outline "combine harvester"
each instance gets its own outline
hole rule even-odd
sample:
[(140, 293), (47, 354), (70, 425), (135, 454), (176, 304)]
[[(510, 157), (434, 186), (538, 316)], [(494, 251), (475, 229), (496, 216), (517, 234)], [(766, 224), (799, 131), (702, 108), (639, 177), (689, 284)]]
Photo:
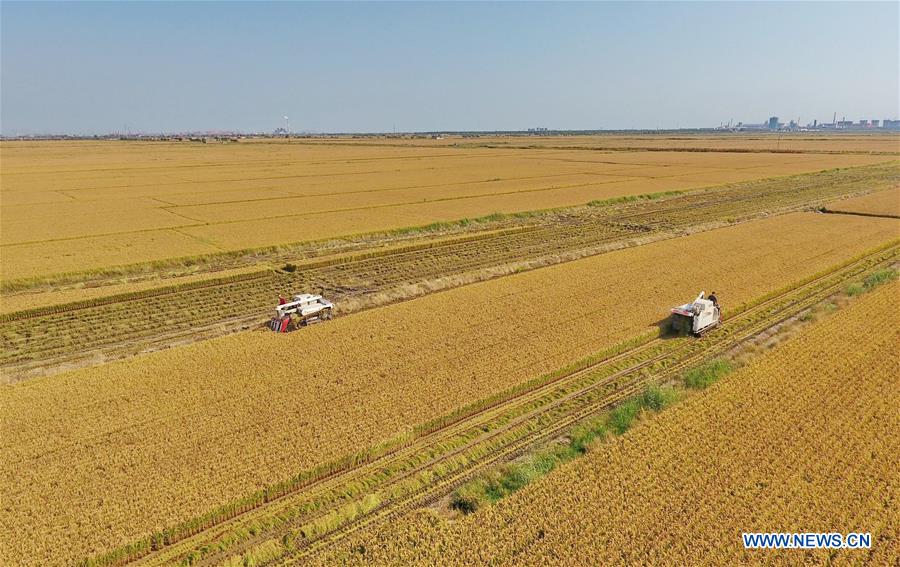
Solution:
[(671, 309), (671, 327), (677, 334), (689, 334), (698, 337), (719, 325), (721, 318), (718, 302), (714, 293), (707, 298), (702, 290), (693, 302)]
[(275, 332), (288, 332), (313, 323), (333, 319), (334, 304), (319, 295), (306, 294), (294, 295), (291, 302), (283, 302), (275, 308), (275, 316), (268, 322), (268, 327)]

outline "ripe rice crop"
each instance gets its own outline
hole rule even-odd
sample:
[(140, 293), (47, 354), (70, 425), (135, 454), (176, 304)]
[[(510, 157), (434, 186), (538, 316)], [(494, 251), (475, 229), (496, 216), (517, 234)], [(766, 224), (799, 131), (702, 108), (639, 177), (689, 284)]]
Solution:
[[(37, 293), (26, 293), (5, 296), (0, 307), (0, 317), (6, 314), (31, 309), (43, 308), (76, 302), (87, 302), (127, 293), (135, 293), (150, 290), (159, 289), (161, 285), (169, 282), (157, 278), (153, 278), (146, 281), (133, 282), (127, 281), (123, 283), (96, 287), (86, 287), (74, 286), (56, 291)], [(214, 275), (218, 278), (259, 271), (258, 267), (246, 267), (220, 271)], [(202, 274), (182, 275), (177, 280), (177, 284), (188, 284), (212, 279), (209, 274)]]
[(866, 215), (871, 215), (892, 216), (900, 218), (900, 187), (896, 187), (885, 191), (880, 191), (854, 198), (833, 202), (828, 205), (828, 210), (834, 212), (842, 212)]
[[(725, 152), (734, 151), (761, 152), (774, 151), (799, 152), (877, 152), (891, 154), (900, 154), (900, 139), (896, 134), (872, 135), (868, 133), (835, 135), (816, 133), (801, 133), (772, 135), (768, 133), (746, 133), (737, 136), (731, 133), (714, 135), (702, 134), (695, 135), (679, 133), (676, 137), (664, 136), (606, 135), (598, 136), (549, 136), (537, 138), (529, 137), (525, 139), (512, 137), (483, 137), (472, 143), (512, 148), (520, 147), (615, 149), (624, 148), (662, 150), (673, 148), (681, 150), (704, 150)], [(458, 138), (448, 137), (441, 143), (447, 145), (461, 142)], [(408, 141), (414, 143), (431, 146), (441, 144), (432, 141)]]
[(778, 154), (696, 154), (681, 152), (602, 152), (563, 150), (433, 147), (411, 144), (383, 145), (266, 142), (225, 144), (70, 142), (3, 142), (2, 186), (0, 196), (3, 230), (0, 246), (4, 259), (0, 279), (10, 280), (219, 251), (226, 251), (392, 229), (490, 214), (574, 205), (617, 196), (702, 187), (732, 181), (884, 162), (886, 156)]
[[(700, 565), (775, 564), (897, 564), (900, 521), (894, 498), (900, 491), (897, 457), (900, 452), (900, 384), (898, 344), (900, 340), (900, 284), (888, 284), (801, 333), (705, 391), (647, 421), (495, 505), (449, 523), (424, 510), (345, 543), (337, 551), (318, 560), (323, 565), (478, 564), (505, 565), (584, 565), (637, 564)], [(872, 550), (744, 550), (742, 532), (869, 532), (872, 536)], [(866, 337), (849, 345), (847, 337)]]
[(180, 255), (188, 256), (220, 252), (219, 248), (178, 231), (144, 231), (123, 236), (95, 236), (80, 238), (76, 247), (71, 241), (60, 241), (40, 242), (2, 247), (2, 272), (12, 277), (28, 277), (40, 274), (62, 273), (94, 268), (160, 260), (171, 257), (173, 250), (178, 250)]
[(0, 483), (6, 511), (0, 519), (0, 556), (24, 564), (60, 563), (113, 548), (313, 467), (408, 432), (416, 425), (640, 334), (667, 316), (669, 307), (695, 297), (699, 286), (716, 289), (726, 309), (833, 265), (896, 236), (895, 220), (793, 214), (602, 255), (470, 286), (342, 318), (286, 336), (261, 332), (244, 333), (97, 367), (24, 382), (0, 390)]
[(440, 140), (420, 139), (392, 139), (388, 141), (382, 138), (358, 139), (342, 138), (304, 141), (310, 145), (333, 146), (384, 146), (386, 142), (395, 147), (423, 147), (431, 148), (454, 147), (479, 147), (557, 150), (590, 149), (611, 152), (643, 150), (661, 151), (674, 150), (695, 153), (719, 152), (724, 153), (769, 153), (774, 152), (822, 155), (833, 154), (900, 154), (900, 138), (894, 133), (879, 134), (861, 133), (857, 134), (809, 133), (780, 133), (776, 135), (766, 132), (737, 134), (729, 132), (721, 134), (679, 134), (675, 136), (657, 135), (610, 135), (520, 136), (482, 136), (475, 140), (449, 135)]

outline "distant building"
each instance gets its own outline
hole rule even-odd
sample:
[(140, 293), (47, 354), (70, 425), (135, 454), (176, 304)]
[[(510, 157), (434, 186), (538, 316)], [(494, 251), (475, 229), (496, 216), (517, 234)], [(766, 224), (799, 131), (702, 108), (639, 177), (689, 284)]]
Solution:
[(888, 129), (896, 130), (900, 130), (900, 120), (883, 119), (882, 124), (883, 128)]
[(878, 128), (880, 124), (880, 120), (876, 119), (874, 119), (870, 121), (872, 127), (874, 128)]
[(773, 130), (777, 130), (779, 125), (779, 120), (777, 116), (773, 116), (768, 119), (768, 129)]
[(734, 129), (738, 131), (759, 130), (765, 130), (769, 127), (767, 123), (755, 124), (745, 124), (742, 122), (738, 122)]

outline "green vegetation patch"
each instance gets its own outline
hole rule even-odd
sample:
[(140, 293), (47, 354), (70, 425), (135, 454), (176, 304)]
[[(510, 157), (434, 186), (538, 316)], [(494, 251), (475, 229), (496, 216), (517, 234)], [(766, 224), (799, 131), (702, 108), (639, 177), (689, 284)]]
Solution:
[(684, 374), (683, 379), (684, 385), (689, 388), (696, 389), (704, 389), (720, 379), (734, 370), (734, 365), (730, 361), (723, 359), (714, 359), (690, 370)]
[(487, 472), (460, 487), (451, 496), (451, 507), (467, 514), (475, 511), (483, 506), (497, 502), (549, 473), (557, 467), (586, 453), (591, 445), (608, 437), (610, 433), (620, 435), (627, 431), (642, 412), (658, 412), (677, 400), (679, 394), (673, 388), (651, 385), (641, 394), (622, 403), (611, 412), (581, 424), (570, 432), (567, 442), (558, 444), (532, 454), (521, 460), (507, 464)]
[(588, 206), (595, 207), (600, 207), (618, 204), (659, 199), (669, 197), (683, 195), (687, 191), (672, 190), (674, 191), (667, 191), (636, 195), (628, 195), (599, 200), (589, 201)]
[(886, 268), (874, 272), (866, 277), (863, 281), (850, 283), (846, 290), (847, 295), (854, 297), (867, 292), (883, 284), (896, 280), (898, 277), (898, 270), (894, 268)]

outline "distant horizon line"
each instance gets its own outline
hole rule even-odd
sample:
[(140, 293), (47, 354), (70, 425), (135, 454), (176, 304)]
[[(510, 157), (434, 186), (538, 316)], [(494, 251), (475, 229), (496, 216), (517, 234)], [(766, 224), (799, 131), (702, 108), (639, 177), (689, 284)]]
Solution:
[(543, 128), (484, 130), (404, 130), (382, 131), (313, 131), (307, 130), (289, 131), (279, 128), (269, 131), (223, 130), (210, 129), (175, 131), (113, 131), (91, 134), (67, 132), (0, 134), (0, 139), (14, 139), (71, 138), (82, 139), (105, 138), (178, 137), (223, 136), (246, 136), (276, 138), (297, 137), (382, 136), (434, 135), (504, 135), (519, 134), (524, 135), (630, 133), (701, 132), (736, 132), (783, 133), (787, 131), (845, 131), (849, 130), (862, 131), (898, 131), (895, 127), (887, 128), (883, 126), (884, 120), (897, 121), (897, 119), (879, 119), (880, 125), (874, 126), (852, 121), (848, 124), (835, 127), (833, 123), (819, 123), (815, 126), (809, 125), (774, 129), (761, 127), (765, 124), (749, 124), (740, 123), (730, 126), (715, 126), (660, 128), (565, 129)]
[[(292, 130), (283, 126), (278, 126), (270, 130), (217, 129), (212, 128), (181, 130), (162, 130), (156, 131), (144, 130), (132, 131), (125, 123), (123, 129), (91, 133), (67, 132), (34, 132), (27, 129), (16, 128), (12, 134), (0, 132), (0, 139), (15, 138), (42, 138), (63, 137), (90, 138), (120, 136), (130, 137), (155, 136), (243, 135), (248, 136), (274, 136), (287, 134), (305, 136), (345, 136), (350, 135), (373, 136), (396, 135), (481, 134), (506, 134), (552, 132), (563, 133), (664, 132), (695, 131), (724, 131), (742, 128), (763, 131), (778, 131), (782, 124), (802, 129), (846, 128), (848, 126), (855, 128), (866, 127), (884, 130), (883, 125), (887, 121), (898, 122), (898, 114), (891, 118), (877, 118), (846, 120), (846, 113), (838, 120), (835, 112), (831, 123), (814, 119), (803, 125), (791, 118), (787, 118), (788, 122), (778, 122), (779, 128), (768, 128), (770, 119), (781, 120), (779, 116), (773, 115), (762, 122), (723, 121), (717, 126), (658, 127), (596, 128), (569, 128), (529, 127), (520, 129), (398, 130), (395, 126), (392, 130), (378, 131), (349, 131)], [(872, 121), (878, 121), (880, 126), (871, 126)], [(860, 124), (861, 120), (870, 124), (867, 126)]]

